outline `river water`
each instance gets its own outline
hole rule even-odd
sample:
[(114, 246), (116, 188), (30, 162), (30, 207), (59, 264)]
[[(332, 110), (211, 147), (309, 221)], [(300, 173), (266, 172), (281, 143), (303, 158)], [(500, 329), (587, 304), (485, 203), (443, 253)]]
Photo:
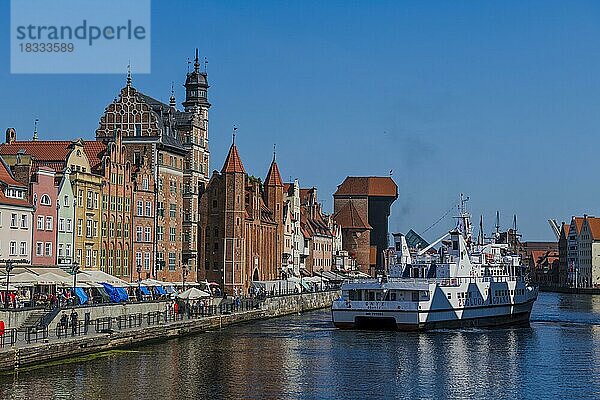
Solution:
[(440, 331), (417, 333), (359, 331), (339, 331), (332, 326), (329, 312), (324, 310), (226, 328), (222, 330), (145, 346), (129, 351), (107, 354), (91, 359), (53, 365), (15, 374), (0, 375), (0, 398), (5, 399), (224, 399), (258, 398), (269, 399), (335, 399), (450, 398), (495, 399), (581, 398), (600, 399), (600, 297), (541, 293), (534, 307), (530, 328), (513, 329)]

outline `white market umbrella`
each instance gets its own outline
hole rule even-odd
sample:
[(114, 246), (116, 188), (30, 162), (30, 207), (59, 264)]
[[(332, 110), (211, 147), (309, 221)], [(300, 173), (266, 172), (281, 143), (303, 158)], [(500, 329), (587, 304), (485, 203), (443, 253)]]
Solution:
[[(33, 274), (29, 272), (24, 272), (13, 276), (12, 274), (10, 277), (10, 284), (32, 284), (32, 285), (38, 282), (38, 276)], [(6, 279), (4, 279), (5, 283)]]
[(47, 272), (49, 273), (42, 274), (37, 277), (37, 283), (41, 285), (54, 285), (66, 287), (70, 287), (72, 285), (72, 281), (65, 277), (60, 276), (51, 272)]
[(207, 298), (212, 296), (207, 292), (200, 290), (196, 288), (190, 288), (179, 294), (176, 296), (180, 299), (189, 300), (194, 300), (202, 298)]

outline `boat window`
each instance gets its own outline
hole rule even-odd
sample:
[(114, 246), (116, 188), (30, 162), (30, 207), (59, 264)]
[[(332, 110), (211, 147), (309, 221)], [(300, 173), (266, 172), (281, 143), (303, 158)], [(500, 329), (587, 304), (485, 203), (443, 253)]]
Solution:
[(375, 293), (371, 291), (372, 292), (368, 292), (368, 301), (374, 301), (375, 299)]
[(412, 301), (414, 302), (418, 302), (419, 300), (419, 293), (415, 291), (411, 292), (412, 294)]
[(396, 294), (395, 292), (391, 292), (389, 297), (390, 301), (396, 301)]
[(450, 297), (452, 297), (450, 292), (448, 293), (447, 294), (447, 298), (450, 299), (452, 298)]

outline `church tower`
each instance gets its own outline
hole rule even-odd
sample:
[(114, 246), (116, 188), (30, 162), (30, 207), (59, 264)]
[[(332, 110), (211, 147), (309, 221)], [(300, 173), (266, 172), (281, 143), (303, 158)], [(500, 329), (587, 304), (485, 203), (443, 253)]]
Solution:
[(275, 150), (273, 154), (273, 159), (266, 177), (264, 185), (264, 200), (267, 206), (273, 213), (273, 218), (277, 224), (276, 231), (276, 237), (275, 256), (278, 264), (272, 266), (277, 269), (271, 272), (271, 276), (279, 278), (281, 275), (281, 268), (283, 265), (284, 231), (283, 209), (284, 201), (284, 187), (276, 160)]
[(244, 260), (245, 258), (244, 228), (245, 208), (245, 177), (246, 173), (237, 149), (235, 142), (235, 132), (234, 138), (223, 167), (221, 171), (224, 181), (224, 200), (223, 257), (224, 266), (223, 285), (227, 293), (233, 293), (235, 288), (241, 288), (247, 280)]

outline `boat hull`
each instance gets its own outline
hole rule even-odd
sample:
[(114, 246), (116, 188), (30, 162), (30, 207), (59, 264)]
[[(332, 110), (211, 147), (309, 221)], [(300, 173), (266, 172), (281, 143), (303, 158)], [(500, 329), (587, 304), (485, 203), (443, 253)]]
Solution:
[(480, 307), (478, 312), (470, 313), (471, 309), (464, 309), (462, 314), (452, 313), (455, 317), (448, 317), (448, 311), (427, 311), (423, 310), (413, 311), (380, 310), (376, 311), (338, 308), (332, 308), (332, 318), (335, 327), (341, 329), (366, 329), (412, 331), (421, 331), (437, 329), (476, 328), (485, 328), (519, 326), (528, 326), (533, 301), (530, 302), (499, 307)]

